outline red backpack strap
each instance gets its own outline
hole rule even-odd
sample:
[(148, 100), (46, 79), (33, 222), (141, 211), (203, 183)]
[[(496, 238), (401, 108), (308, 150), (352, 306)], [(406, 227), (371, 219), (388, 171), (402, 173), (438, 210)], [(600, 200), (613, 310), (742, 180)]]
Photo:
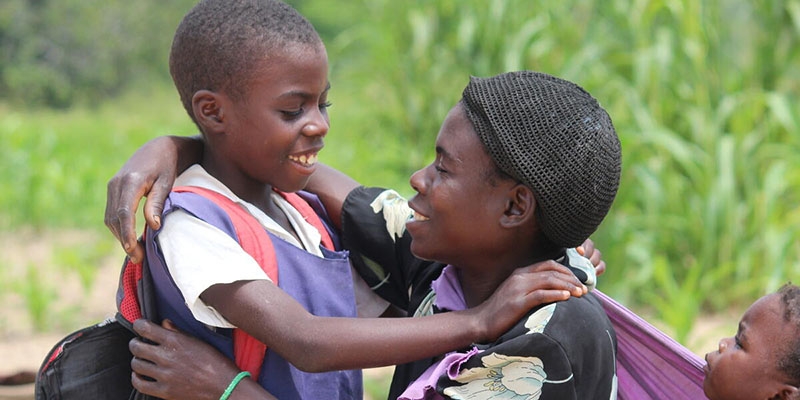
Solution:
[[(137, 263), (132, 262), (129, 256), (125, 256), (120, 276), (116, 301), (118, 313), (117, 320), (128, 328), (132, 329), (131, 325), (135, 320), (147, 317), (143, 312), (145, 300), (140, 298), (140, 288), (143, 284), (144, 265), (144, 261)], [(141, 237), (141, 241), (144, 242), (145, 238), (144, 232)]]
[[(264, 227), (251, 215), (243, 208), (224, 195), (208, 189), (191, 186), (174, 187), (175, 192), (191, 192), (202, 196), (212, 201), (226, 212), (231, 220), (242, 248), (256, 260), (264, 271), (277, 286), (278, 283), (278, 273), (277, 260), (271, 240)], [(233, 338), (235, 362), (241, 370), (250, 372), (253, 378), (257, 380), (267, 348), (267, 346), (240, 329), (233, 329)]]
[(321, 235), (321, 244), (326, 248), (330, 250), (335, 250), (333, 241), (326, 227), (319, 216), (308, 203), (308, 202), (295, 193), (288, 193), (275, 190), (280, 195), (296, 209), (301, 213), (302, 217), (319, 231)]
[(119, 290), (117, 302), (118, 311), (124, 319), (130, 323), (138, 319), (142, 318), (141, 306), (137, 294), (137, 288), (142, 278), (142, 264), (133, 262), (126, 256), (120, 278)]

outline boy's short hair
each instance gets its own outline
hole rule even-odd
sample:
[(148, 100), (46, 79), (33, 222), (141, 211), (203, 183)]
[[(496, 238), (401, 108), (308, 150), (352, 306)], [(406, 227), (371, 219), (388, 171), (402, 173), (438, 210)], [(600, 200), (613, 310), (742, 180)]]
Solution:
[(786, 374), (791, 381), (789, 383), (795, 386), (800, 386), (800, 287), (787, 283), (779, 289), (778, 293), (781, 298), (781, 302), (783, 306), (783, 317), (784, 321), (793, 325), (796, 333), (795, 338), (792, 342), (787, 344), (783, 356), (779, 358), (778, 365), (778, 369)]
[(590, 94), (576, 84), (540, 72), (517, 71), (486, 78), (473, 77), (463, 92), (462, 103), (470, 120), (489, 154), (501, 171), (529, 187), (535, 195), (537, 221), (545, 237), (553, 244), (560, 247), (577, 247), (594, 232), (610, 209), (618, 188), (621, 170), (621, 151), (620, 144), (611, 120), (606, 112)]
[(176, 30), (171, 49), (169, 62), (170, 72), (179, 93), (183, 105), (193, 120), (192, 97), (198, 90), (223, 91), (236, 100), (241, 99), (246, 93), (246, 89), (256, 67), (272, 53), (291, 43), (321, 45), (321, 39), (311, 23), (289, 5), (277, 0), (202, 0), (186, 14)]

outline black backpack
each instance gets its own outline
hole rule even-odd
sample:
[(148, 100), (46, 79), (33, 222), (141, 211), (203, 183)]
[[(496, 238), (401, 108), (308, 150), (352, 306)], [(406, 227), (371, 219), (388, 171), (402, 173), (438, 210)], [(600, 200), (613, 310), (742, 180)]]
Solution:
[(35, 400), (107, 399), (112, 400), (145, 400), (154, 398), (140, 393), (133, 388), (131, 382), (131, 365), (132, 355), (128, 348), (129, 341), (136, 336), (132, 328), (132, 322), (142, 317), (157, 322), (152, 281), (146, 263), (134, 264), (126, 257), (122, 270), (117, 295), (117, 312), (115, 318), (110, 318), (102, 322), (76, 331), (68, 335), (54, 346), (45, 358), (36, 376), (35, 391)]

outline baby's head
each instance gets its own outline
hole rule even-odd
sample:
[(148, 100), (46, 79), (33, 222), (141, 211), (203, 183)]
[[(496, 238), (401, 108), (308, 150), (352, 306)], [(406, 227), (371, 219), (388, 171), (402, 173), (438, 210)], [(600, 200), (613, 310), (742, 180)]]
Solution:
[(707, 366), (705, 373), (704, 390), (709, 399), (715, 400), (720, 399), (800, 399), (800, 318), (800, 288), (788, 283), (777, 292), (763, 297), (755, 302), (745, 313), (740, 322), (736, 337), (724, 338), (720, 341), (718, 350), (706, 355)]
[(248, 86), (261, 70), (265, 61), (284, 56), (284, 52), (299, 44), (324, 50), (321, 39), (311, 23), (289, 5), (277, 0), (202, 0), (185, 15), (175, 33), (170, 54), (169, 66), (171, 75), (179, 93), (183, 105), (193, 120), (197, 123), (193, 110), (192, 101), (194, 94), (200, 90), (225, 93), (234, 100), (241, 100), (247, 92)]
[(609, 115), (590, 94), (574, 83), (539, 72), (518, 71), (487, 78), (473, 78), (463, 92), (462, 103), (468, 116), (487, 152), (501, 171), (532, 189), (536, 202), (536, 219), (545, 239), (557, 247), (565, 248), (579, 246), (594, 232), (609, 211), (617, 192), (621, 170), (621, 152), (619, 140)]

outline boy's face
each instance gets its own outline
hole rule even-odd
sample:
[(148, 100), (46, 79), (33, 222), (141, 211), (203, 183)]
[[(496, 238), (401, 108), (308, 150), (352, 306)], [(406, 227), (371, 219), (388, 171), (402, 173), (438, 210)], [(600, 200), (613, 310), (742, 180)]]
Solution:
[(739, 328), (735, 337), (722, 339), (719, 344), (719, 350), (706, 355), (707, 366), (705, 370), (704, 391), (708, 399), (770, 399), (786, 387), (784, 374), (777, 369), (778, 362), (787, 345), (795, 340), (796, 329), (783, 319), (783, 307), (778, 294), (770, 294), (758, 300), (746, 311), (739, 324)]
[(225, 172), (234, 175), (230, 184), (251, 187), (253, 181), (263, 184), (269, 184), (282, 191), (291, 192), (304, 188), (315, 167), (318, 152), (323, 148), (323, 138), (328, 132), (329, 124), (327, 96), (330, 85), (327, 76), (328, 64), (324, 46), (291, 45), (263, 62), (249, 83), (242, 99), (235, 101), (229, 100), (225, 109), (225, 138), (219, 146), (226, 161), (234, 166)]
[(494, 261), (501, 246), (496, 242), (502, 239), (493, 230), (499, 226), (497, 217), (505, 205), (502, 194), (515, 183), (507, 179), (495, 178), (496, 184), (492, 185), (488, 180), (495, 167), (462, 107), (459, 103), (448, 114), (440, 129), (436, 142), (436, 158), (431, 164), (413, 174), (410, 180), (411, 186), (419, 193), (410, 200), (409, 204), (415, 212), (415, 218), (407, 223), (407, 229), (413, 239), (410, 250), (418, 257), (464, 267), (487, 259)]

